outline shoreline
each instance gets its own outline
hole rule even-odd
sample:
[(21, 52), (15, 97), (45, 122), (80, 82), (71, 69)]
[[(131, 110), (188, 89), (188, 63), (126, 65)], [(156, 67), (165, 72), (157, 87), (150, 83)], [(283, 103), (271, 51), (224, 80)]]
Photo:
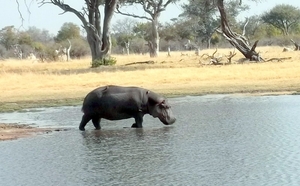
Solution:
[[(33, 127), (29, 125), (23, 124), (16, 124), (12, 123), (10, 124), (6, 124), (0, 123), (0, 141), (15, 140), (20, 138), (24, 138), (31, 137), (41, 134), (46, 134), (50, 133), (54, 131), (61, 131), (56, 129), (43, 128)], [(66, 102), (59, 100), (54, 100), (59, 102), (55, 103), (57, 104), (53, 104), (53, 100), (45, 100), (41, 101), (41, 104), (34, 104), (19, 106), (12, 110), (12, 111), (16, 111), (24, 109), (37, 108), (45, 107), (66, 106), (76, 105), (80, 104), (78, 99), (74, 98), (74, 100), (73, 104), (70, 104), (70, 100)], [(296, 91), (268, 91), (264, 92), (262, 91), (260, 92), (249, 92), (239, 93), (241, 92), (233, 93), (223, 93), (223, 94), (243, 96), (269, 96), (292, 95), (300, 95), (300, 92)], [(163, 96), (170, 97), (191, 96), (217, 95), (217, 93), (213, 93), (214, 94), (190, 94), (170, 95), (169, 94)], [(21, 103), (19, 102), (15, 102), (14, 105), (16, 106)], [(3, 112), (3, 108), (0, 108), (1, 112)], [(48, 105), (44, 103), (48, 103), (50, 105)]]
[[(47, 107), (70, 106), (74, 106), (81, 105), (83, 100), (84, 96), (83, 97), (79, 97), (55, 99), (30, 100), (24, 101), (17, 100), (12, 102), (0, 102), (0, 113), (9, 112), (13, 112), (22, 110), (27, 109)], [(202, 92), (198, 92), (188, 91), (184, 92), (180, 90), (173, 92), (174, 93), (164, 91), (164, 90), (161, 91), (153, 90), (157, 93), (168, 98), (176, 97), (193, 96), (217, 95), (234, 95), (257, 96), (266, 96), (289, 95), (300, 95), (300, 90), (287, 90), (279, 91), (273, 90), (275, 91), (269, 90), (261, 91), (257, 90), (247, 91), (220, 92), (216, 91), (208, 92), (204, 91)]]
[[(33, 108), (41, 108), (67, 106), (80, 106), (85, 96), (92, 90), (100, 86), (112, 84), (126, 86), (139, 86), (148, 89), (168, 98), (190, 96), (222, 95), (245, 96), (266, 96), (289, 95), (300, 95), (300, 83), (299, 85), (300, 74), (299, 51), (282, 52), (282, 47), (259, 47), (259, 51), (265, 59), (273, 59), (275, 56), (286, 60), (261, 63), (238, 62), (245, 57), (240, 53), (237, 53), (231, 65), (208, 65), (210, 59), (196, 55), (191, 51), (184, 51), (190, 55), (182, 55), (182, 51), (173, 51), (171, 57), (162, 52), (156, 59), (143, 55), (113, 55), (118, 61), (116, 65), (112, 66), (102, 66), (98, 68), (90, 68), (91, 57), (80, 59), (75, 59), (70, 62), (36, 63), (33, 64), (31, 60), (21, 60), (11, 59), (4, 62), (0, 62), (0, 84), (3, 89), (0, 96), (0, 113), (6, 112), (25, 111), (29, 111)], [(31, 136), (38, 132), (45, 133), (46, 129), (20, 127), (12, 123), (11, 127), (24, 134), (27, 133)], [(219, 48), (216, 56), (224, 56), (232, 51), (232, 48)], [(201, 51), (201, 55), (206, 54), (213, 54), (216, 49), (206, 49)], [(4, 133), (4, 129), (8, 133), (13, 132), (13, 130), (6, 127), (0, 128), (0, 132)], [(144, 61), (153, 61), (153, 64), (137, 64)], [(56, 129), (50, 129), (50, 131), (56, 131)]]

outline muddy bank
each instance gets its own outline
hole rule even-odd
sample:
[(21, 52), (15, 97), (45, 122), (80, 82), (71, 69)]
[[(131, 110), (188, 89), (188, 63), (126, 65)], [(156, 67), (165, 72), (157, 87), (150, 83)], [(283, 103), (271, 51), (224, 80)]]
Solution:
[(15, 139), (27, 137), (40, 134), (49, 133), (57, 129), (42, 128), (38, 128), (29, 126), (30, 125), (10, 124), (1, 124), (0, 122), (0, 141), (7, 140), (13, 140)]

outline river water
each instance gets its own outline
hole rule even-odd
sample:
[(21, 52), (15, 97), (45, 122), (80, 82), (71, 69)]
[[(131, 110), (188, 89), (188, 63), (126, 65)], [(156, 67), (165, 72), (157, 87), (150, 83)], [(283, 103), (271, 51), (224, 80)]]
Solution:
[(61, 127), (69, 130), (39, 135), (33, 137), (9, 141), (0, 141), (0, 185), (9, 186), (23, 186), (44, 185), (67, 186), (144, 185), (161, 185), (165, 186), (172, 185), (214, 185), (242, 186), (279, 185), (300, 185), (300, 96), (248, 96), (226, 95), (212, 95), (208, 96), (174, 98), (169, 100), (177, 117), (176, 123), (171, 126), (165, 126), (150, 116), (145, 116), (143, 129), (130, 129), (133, 119), (118, 121), (112, 121), (102, 120), (102, 131), (95, 131), (89, 122), (84, 133), (77, 129), (82, 115), (79, 107), (64, 107), (27, 110), (23, 112), (7, 113), (0, 114), (0, 122), (24, 123), (40, 127)]

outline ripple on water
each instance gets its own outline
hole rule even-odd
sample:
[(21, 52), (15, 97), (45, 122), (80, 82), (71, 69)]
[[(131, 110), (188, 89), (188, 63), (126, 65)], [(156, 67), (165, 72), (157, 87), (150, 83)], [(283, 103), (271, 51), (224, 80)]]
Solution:
[(0, 180), (6, 185), (122, 185), (284, 185), (300, 185), (299, 175), (300, 171), (299, 122), (300, 96), (276, 96), (254, 97), (223, 95), (212, 96), (188, 97), (169, 99), (177, 116), (177, 122), (172, 126), (164, 126), (158, 120), (151, 117), (145, 117), (144, 128), (140, 129), (122, 128), (130, 126), (134, 120), (112, 121), (114, 122), (102, 121), (102, 131), (94, 131), (91, 122), (87, 126), (87, 131), (81, 132), (76, 129), (81, 118), (80, 107), (65, 107), (45, 109), (41, 109), (37, 112), (11, 113), (0, 114), (0, 119), (7, 121), (26, 122), (41, 126), (56, 126), (70, 128), (70, 130), (13, 141), (0, 142), (1, 153), (0, 160)]

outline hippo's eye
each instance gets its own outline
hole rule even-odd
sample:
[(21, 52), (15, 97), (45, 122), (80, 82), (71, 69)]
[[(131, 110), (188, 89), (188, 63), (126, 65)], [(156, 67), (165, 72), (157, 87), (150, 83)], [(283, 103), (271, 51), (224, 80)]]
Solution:
[(164, 104), (159, 104), (159, 108), (163, 109), (167, 109), (172, 108), (168, 105)]

